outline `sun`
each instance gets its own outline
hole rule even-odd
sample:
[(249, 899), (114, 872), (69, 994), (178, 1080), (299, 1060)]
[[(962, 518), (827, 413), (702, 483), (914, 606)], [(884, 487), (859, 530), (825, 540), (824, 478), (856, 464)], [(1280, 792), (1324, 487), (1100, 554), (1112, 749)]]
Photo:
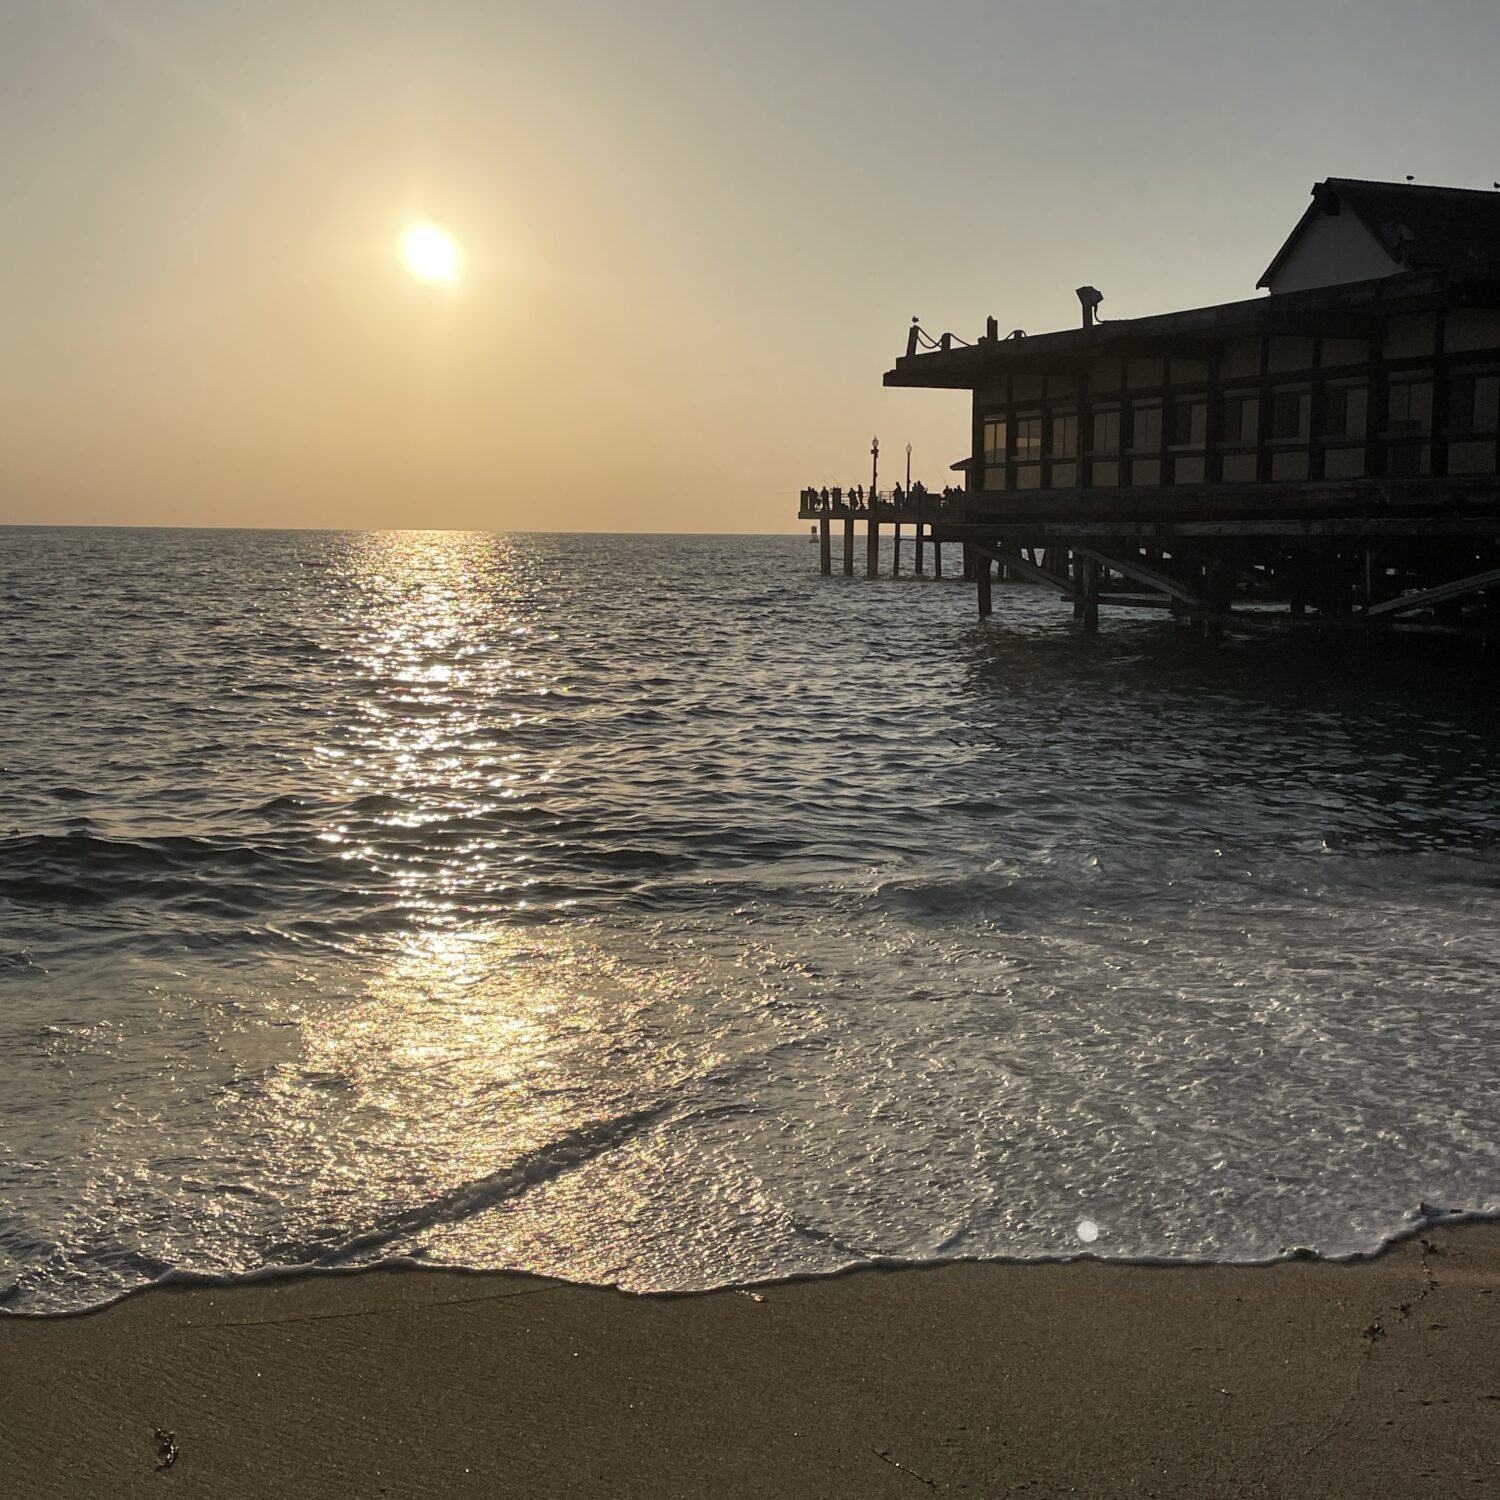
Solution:
[(401, 255), (409, 272), (419, 280), (452, 286), (457, 280), (462, 264), (462, 251), (454, 237), (438, 225), (428, 222), (410, 224), (401, 236)]

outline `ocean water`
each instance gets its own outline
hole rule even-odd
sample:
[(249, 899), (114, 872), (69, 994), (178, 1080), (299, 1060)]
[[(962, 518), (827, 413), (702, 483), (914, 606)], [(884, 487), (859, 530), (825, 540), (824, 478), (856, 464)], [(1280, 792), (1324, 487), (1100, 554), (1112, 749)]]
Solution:
[(0, 530), (0, 1306), (17, 1313), (82, 1309), (163, 1277), (383, 1261), (515, 1268), (640, 1291), (715, 1287), (879, 1262), (1078, 1255), (1242, 1260), (1364, 1253), (1436, 1212), (1500, 1212), (1500, 749), (1490, 657), (1358, 651), (1278, 638), (1213, 644), (1138, 611), (1089, 639), (1042, 589), (1004, 586), (986, 626), (961, 582), (821, 579), (805, 538)]

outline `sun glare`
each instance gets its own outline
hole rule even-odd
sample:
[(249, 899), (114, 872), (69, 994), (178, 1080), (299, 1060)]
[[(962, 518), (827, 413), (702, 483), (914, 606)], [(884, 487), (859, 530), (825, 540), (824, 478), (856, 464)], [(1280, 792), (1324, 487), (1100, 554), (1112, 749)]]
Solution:
[(432, 223), (418, 223), (409, 226), (402, 235), (401, 246), (402, 257), (411, 274), (422, 281), (451, 285), (456, 281), (461, 267), (461, 252), (457, 241), (444, 229)]

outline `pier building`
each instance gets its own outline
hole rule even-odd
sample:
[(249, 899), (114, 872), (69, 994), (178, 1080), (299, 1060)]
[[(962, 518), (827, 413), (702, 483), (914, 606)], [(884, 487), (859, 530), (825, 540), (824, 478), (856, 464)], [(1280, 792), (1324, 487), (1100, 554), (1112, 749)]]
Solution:
[(1266, 297), (1124, 320), (1101, 320), (1099, 292), (1080, 287), (1081, 326), (1044, 335), (1002, 334), (994, 317), (973, 341), (912, 328), (885, 386), (967, 390), (971, 404), (971, 451), (955, 465), (964, 483), (943, 495), (879, 493), (856, 505), (844, 494), (804, 491), (800, 514), (818, 524), (823, 572), (832, 571), (832, 529), (842, 523), (844, 572), (853, 572), (855, 523), (866, 527), (866, 572), (876, 570), (881, 525), (894, 528), (898, 569), (902, 525), (912, 530), (918, 572), (929, 544), (940, 571), (943, 544), (957, 544), (983, 616), (991, 613), (995, 575), (1055, 586), (1087, 630), (1096, 628), (1101, 606), (1164, 608), (1214, 630), (1231, 620), (1286, 614), (1304, 624), (1493, 632), (1500, 620), (1500, 193), (1333, 179), (1315, 185), (1311, 204), (1261, 278)]

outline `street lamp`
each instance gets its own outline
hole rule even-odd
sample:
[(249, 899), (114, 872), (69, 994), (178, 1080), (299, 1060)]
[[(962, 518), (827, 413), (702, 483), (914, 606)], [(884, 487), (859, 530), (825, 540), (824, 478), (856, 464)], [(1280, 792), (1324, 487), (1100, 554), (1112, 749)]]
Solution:
[(908, 443), (906, 446), (906, 492), (909, 497), (911, 488), (911, 466), (912, 444)]
[(879, 450), (878, 437), (872, 439), (872, 445), (871, 449), (872, 465), (871, 505), (873, 506), (878, 490), (878, 458)]

